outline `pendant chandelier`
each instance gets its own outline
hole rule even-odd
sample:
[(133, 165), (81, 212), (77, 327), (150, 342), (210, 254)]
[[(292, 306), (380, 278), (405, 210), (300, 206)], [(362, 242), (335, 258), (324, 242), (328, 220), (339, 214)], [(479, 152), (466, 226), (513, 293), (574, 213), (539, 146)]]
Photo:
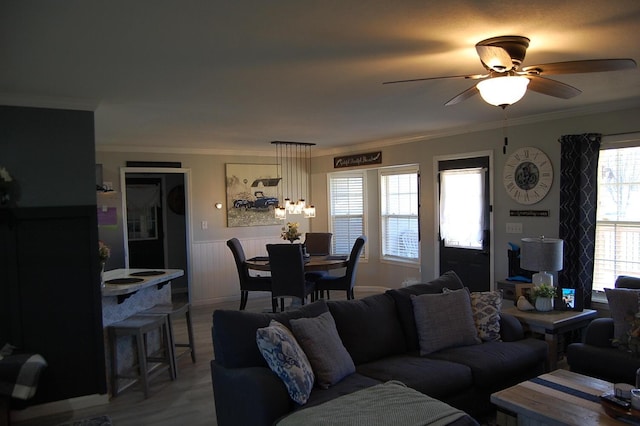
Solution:
[(285, 220), (288, 215), (298, 215), (302, 214), (306, 218), (313, 218), (316, 214), (314, 205), (307, 205), (306, 196), (310, 196), (311, 155), (311, 148), (315, 143), (278, 141), (270, 142), (276, 146), (276, 154), (278, 174), (280, 181), (278, 197), (279, 204), (275, 211), (275, 217), (279, 219)]

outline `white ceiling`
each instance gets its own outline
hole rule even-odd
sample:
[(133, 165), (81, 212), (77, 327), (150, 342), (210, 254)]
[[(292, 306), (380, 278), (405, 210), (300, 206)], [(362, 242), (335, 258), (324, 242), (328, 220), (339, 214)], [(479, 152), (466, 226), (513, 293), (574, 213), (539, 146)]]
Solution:
[[(401, 0), (99, 0), (19, 0), (0, 3), (0, 104), (95, 109), (97, 149), (239, 149), (272, 151), (271, 140), (315, 141), (320, 149), (330, 150), (345, 145), (374, 145), (500, 124), (503, 117), (501, 110), (484, 103), (479, 96), (447, 108), (444, 103), (474, 83), (466, 80), (445, 80), (382, 86), (383, 81), (484, 72), (473, 46), (482, 39), (503, 35), (521, 35), (532, 39), (523, 66), (559, 61), (619, 57), (640, 60), (640, 1), (636, 0), (510, 0)], [(568, 101), (531, 92), (506, 111), (513, 120), (563, 111), (616, 109), (620, 105), (640, 105), (640, 69), (614, 72), (555, 76), (551, 77), (580, 88), (584, 93)]]

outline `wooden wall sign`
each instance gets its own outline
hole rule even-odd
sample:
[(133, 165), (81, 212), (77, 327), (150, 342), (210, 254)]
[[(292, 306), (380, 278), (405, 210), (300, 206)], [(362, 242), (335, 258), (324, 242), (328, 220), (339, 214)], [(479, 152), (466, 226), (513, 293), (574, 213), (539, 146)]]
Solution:
[(377, 152), (360, 154), (344, 156), (334, 157), (334, 168), (339, 168), (357, 166), (362, 166), (374, 164), (382, 164), (382, 151)]
[(513, 217), (549, 217), (549, 210), (510, 210), (510, 216)]

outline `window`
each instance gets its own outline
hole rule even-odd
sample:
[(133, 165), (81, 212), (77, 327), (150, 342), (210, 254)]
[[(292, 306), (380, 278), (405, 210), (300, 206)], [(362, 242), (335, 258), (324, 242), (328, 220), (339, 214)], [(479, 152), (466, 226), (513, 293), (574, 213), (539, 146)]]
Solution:
[(332, 243), (332, 254), (349, 254), (353, 245), (358, 237), (365, 234), (366, 225), (364, 213), (365, 201), (365, 186), (366, 182), (364, 172), (343, 172), (330, 174), (329, 176), (330, 223), (329, 223), (330, 230), (333, 234)]
[(484, 205), (485, 191), (484, 193), (485, 184), (484, 179), (485, 173), (483, 168), (470, 168), (466, 169), (452, 169), (440, 171), (440, 234), (445, 247), (452, 247), (479, 250), (483, 250), (483, 229), (485, 228)]
[(397, 260), (419, 263), (419, 230), (418, 207), (418, 170), (416, 166), (411, 167), (381, 169), (379, 173), (380, 179), (380, 192), (381, 202), (380, 213), (381, 217), (382, 259)]
[(594, 292), (601, 291), (605, 288), (613, 287), (616, 278), (620, 275), (640, 276), (640, 146), (633, 147), (602, 149), (600, 152), (598, 168), (598, 197), (593, 288)]

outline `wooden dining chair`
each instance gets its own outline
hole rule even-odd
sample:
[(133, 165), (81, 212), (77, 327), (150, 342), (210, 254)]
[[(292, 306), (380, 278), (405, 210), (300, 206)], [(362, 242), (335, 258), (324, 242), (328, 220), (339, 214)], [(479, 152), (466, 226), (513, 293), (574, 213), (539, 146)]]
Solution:
[[(251, 291), (271, 292), (272, 281), (270, 277), (265, 277), (251, 276), (245, 262), (246, 258), (243, 248), (240, 242), (237, 238), (233, 238), (227, 241), (227, 245), (233, 254), (237, 269), (239, 278), (241, 293), (240, 310), (244, 310), (246, 307), (248, 299), (248, 293)], [(277, 306), (272, 297), (272, 308), (275, 313)]]
[(345, 291), (348, 299), (354, 299), (354, 288), (358, 263), (367, 238), (364, 235), (357, 238), (352, 248), (348, 261), (345, 275), (341, 276), (337, 276), (327, 275), (315, 281), (316, 286), (316, 290), (322, 298), (325, 290), (327, 293), (327, 299), (330, 299), (329, 290), (340, 290)]
[[(284, 312), (284, 298), (299, 298), (304, 305), (307, 297), (311, 294), (311, 301), (315, 300), (314, 293), (316, 284), (305, 277), (303, 252), (301, 244), (267, 244), (266, 248), (269, 256), (269, 262), (271, 274), (271, 287), (273, 300), (280, 299), (280, 310)], [(275, 313), (277, 302), (273, 303)]]
[(329, 255), (331, 251), (332, 233), (305, 233), (305, 239), (304, 244), (307, 254), (312, 255)]

